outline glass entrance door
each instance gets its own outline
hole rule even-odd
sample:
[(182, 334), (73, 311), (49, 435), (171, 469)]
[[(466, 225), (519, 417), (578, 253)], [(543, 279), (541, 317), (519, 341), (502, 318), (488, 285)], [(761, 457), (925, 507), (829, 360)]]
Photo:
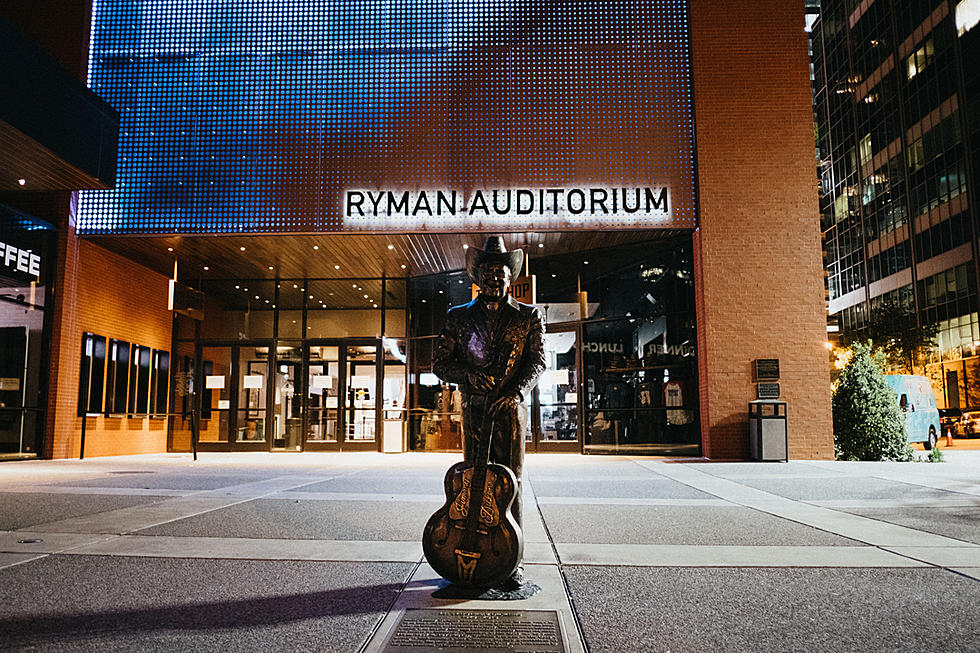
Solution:
[(532, 421), (535, 440), (533, 448), (538, 451), (580, 451), (579, 429), (579, 377), (577, 365), (577, 332), (573, 329), (549, 331), (544, 336), (546, 368), (539, 381), (537, 388), (537, 400), (532, 408), (537, 414), (538, 419)]
[(339, 411), (340, 361), (339, 347), (335, 345), (315, 345), (306, 347), (307, 357), (307, 383), (308, 419), (306, 431), (307, 448), (320, 448), (327, 444), (336, 445), (338, 438)]
[(307, 346), (306, 366), (308, 417), (306, 424), (305, 450), (378, 450), (379, 346), (375, 340), (340, 340), (336, 341), (315, 341)]
[(273, 409), (273, 437), (272, 446), (273, 450), (294, 451), (302, 451), (303, 417), (303, 397), (301, 384), (303, 379), (303, 357), (297, 347), (281, 347), (277, 357)]
[[(194, 375), (193, 387), (199, 397), (197, 435), (198, 449), (206, 451), (267, 451), (270, 447), (270, 438), (279, 436), (275, 428), (275, 411), (270, 412), (267, 407), (278, 398), (277, 387), (269, 385), (270, 346), (206, 344), (199, 347), (195, 359), (178, 360), (178, 369)], [(185, 403), (183, 420), (190, 423), (193, 430), (193, 416), (186, 412), (189, 406)]]
[(376, 449), (378, 368), (378, 348), (374, 345), (346, 345), (346, 379), (344, 408), (345, 416), (346, 448), (357, 449)]

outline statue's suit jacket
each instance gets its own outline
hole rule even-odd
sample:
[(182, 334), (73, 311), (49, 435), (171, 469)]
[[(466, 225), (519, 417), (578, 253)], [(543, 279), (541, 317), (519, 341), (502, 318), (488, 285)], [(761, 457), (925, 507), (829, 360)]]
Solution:
[[(462, 393), (463, 415), (464, 459), (471, 462), (476, 452), (476, 435), (484, 423), (484, 415), (495, 397), (512, 394), (520, 396), (521, 404), (509, 410), (501, 410), (485, 422), (487, 428), (493, 423), (491, 462), (508, 465), (520, 481), (524, 455), (524, 440), (528, 429), (526, 404), (545, 366), (543, 342), (543, 323), (537, 307), (521, 303), (508, 296), (496, 311), (489, 311), (480, 297), (464, 305), (450, 309), (434, 355), (434, 372), (444, 381), (458, 385)], [(492, 375), (495, 381), (493, 396), (489, 398), (470, 386), (466, 380), (468, 370), (480, 370)], [(520, 522), (519, 508), (513, 512)]]

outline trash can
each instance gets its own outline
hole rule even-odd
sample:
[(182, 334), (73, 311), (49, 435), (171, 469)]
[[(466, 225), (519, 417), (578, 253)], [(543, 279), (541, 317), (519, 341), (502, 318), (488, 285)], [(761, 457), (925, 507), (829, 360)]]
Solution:
[(787, 405), (786, 401), (770, 400), (754, 400), (749, 403), (749, 433), (750, 457), (757, 461), (788, 461)]

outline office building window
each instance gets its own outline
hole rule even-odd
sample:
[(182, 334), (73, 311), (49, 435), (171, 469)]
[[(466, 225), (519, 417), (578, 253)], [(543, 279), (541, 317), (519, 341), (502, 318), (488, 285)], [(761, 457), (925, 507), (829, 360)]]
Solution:
[(932, 38), (928, 38), (913, 54), (908, 57), (906, 61), (907, 77), (909, 81), (925, 70), (925, 68), (935, 59), (935, 53), (934, 42)]

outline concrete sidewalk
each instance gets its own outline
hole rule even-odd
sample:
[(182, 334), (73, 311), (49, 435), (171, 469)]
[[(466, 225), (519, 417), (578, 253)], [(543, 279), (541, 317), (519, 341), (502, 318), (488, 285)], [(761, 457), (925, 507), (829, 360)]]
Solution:
[(69, 461), (23, 461), (0, 463), (0, 645), (6, 650), (81, 651), (107, 650), (350, 651), (411, 650), (395, 647), (396, 622), (420, 609), (441, 610), (439, 619), (475, 618), (485, 610), (556, 618), (558, 639), (512, 647), (519, 650), (619, 651), (980, 651), (980, 451), (946, 451), (947, 463), (738, 463), (670, 462), (639, 458), (537, 454), (528, 457), (525, 474), (526, 556), (528, 575), (543, 591), (523, 602), (484, 602), (432, 597), (444, 584), (423, 561), (419, 539), (425, 520), (443, 503), (442, 474), (459, 457), (446, 454), (202, 454), (198, 462), (178, 454)]

